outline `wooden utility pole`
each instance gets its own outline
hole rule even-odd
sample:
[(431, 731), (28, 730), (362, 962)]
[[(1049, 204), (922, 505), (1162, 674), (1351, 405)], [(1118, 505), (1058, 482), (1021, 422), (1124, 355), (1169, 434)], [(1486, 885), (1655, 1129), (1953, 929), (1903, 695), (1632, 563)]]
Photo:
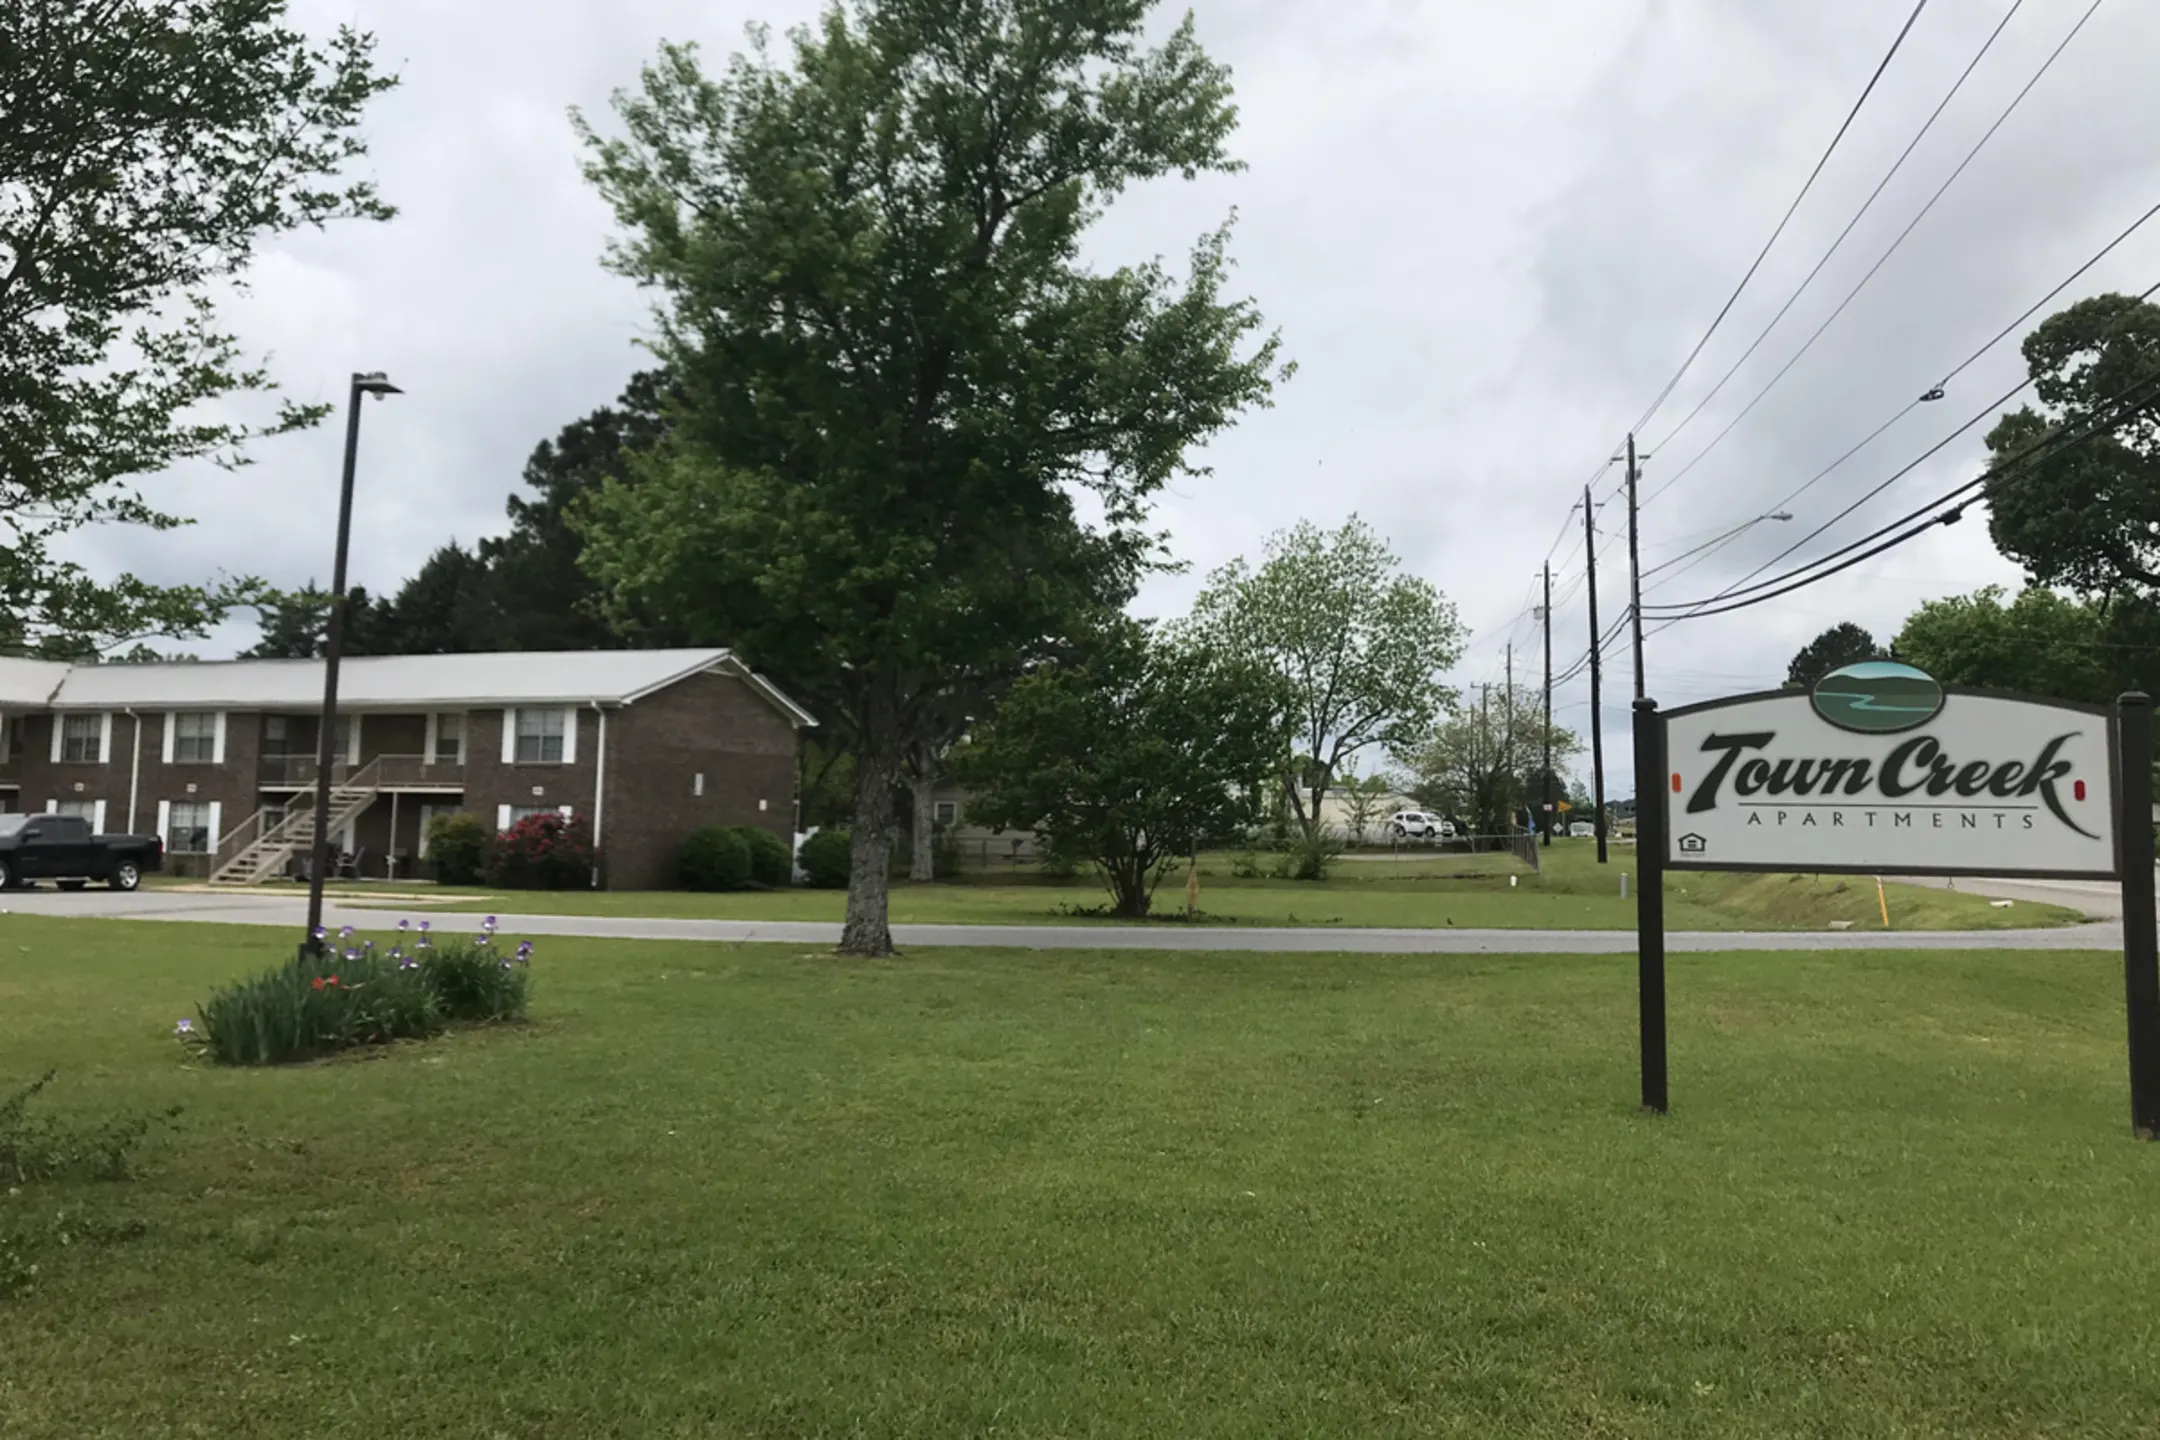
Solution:
[(1638, 491), (1640, 473), (1634, 433), (1630, 432), (1626, 444), (1626, 488), (1628, 512), (1628, 537), (1630, 588), (1629, 620), (1632, 637), (1632, 655), (1634, 675), (1634, 699), (1645, 699), (1645, 686), (1639, 554)]
[(1586, 484), (1582, 503), (1585, 517), (1587, 582), (1590, 638), (1589, 669), (1591, 688), (1591, 728), (1592, 732), (1594, 821), (1598, 864), (1608, 863), (1602, 732), (1601, 649), (1595, 564), (1595, 530), (1591, 486)]
[(1540, 611), (1543, 624), (1544, 660), (1543, 709), (1544, 730), (1542, 784), (1542, 843), (1549, 847), (1558, 813), (1553, 792), (1552, 755), (1552, 718), (1551, 579), (1549, 562), (1543, 568), (1543, 603)]

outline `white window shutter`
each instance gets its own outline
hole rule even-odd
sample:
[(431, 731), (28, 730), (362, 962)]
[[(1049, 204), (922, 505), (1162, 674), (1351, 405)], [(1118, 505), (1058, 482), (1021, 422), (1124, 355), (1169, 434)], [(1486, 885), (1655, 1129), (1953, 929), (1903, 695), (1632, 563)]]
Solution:
[(101, 725), (100, 733), (98, 764), (110, 763), (112, 756), (111, 736), (113, 715), (110, 711), (101, 713), (100, 718)]
[(93, 805), (92, 828), (94, 833), (105, 834), (106, 824), (107, 801), (99, 798)]
[(517, 711), (514, 707), (503, 710), (501, 754), (501, 762), (505, 765), (515, 763), (516, 751)]
[(214, 721), (213, 762), (220, 765), (226, 763), (227, 713), (220, 711), (215, 714)]
[(510, 829), (512, 806), (507, 803), (502, 803), (497, 806), (496, 829), (499, 834)]
[(576, 764), (577, 754), (579, 711), (574, 707), (564, 707), (564, 723), (563, 764)]
[(431, 711), (426, 714), (423, 753), (423, 764), (433, 764), (436, 760), (439, 741), (439, 717), (437, 712)]
[(575, 807), (569, 804), (565, 804), (558, 807), (558, 813), (566, 822), (575, 818)]
[(51, 713), (51, 729), (50, 762), (56, 765), (62, 762), (65, 715), (57, 711)]
[(211, 801), (208, 807), (208, 851), (212, 856), (216, 854), (221, 836), (221, 816), (222, 804), (218, 801)]
[(175, 712), (166, 712), (163, 718), (162, 763), (169, 766), (175, 763), (177, 721)]
[(56, 814), (58, 811), (58, 803), (57, 799), (49, 799), (46, 804), (45, 813), (50, 814)]
[(167, 800), (158, 801), (156, 832), (162, 845), (169, 848), (171, 802)]
[(356, 712), (349, 717), (348, 732), (348, 753), (346, 758), (348, 765), (359, 766), (362, 750), (362, 715)]

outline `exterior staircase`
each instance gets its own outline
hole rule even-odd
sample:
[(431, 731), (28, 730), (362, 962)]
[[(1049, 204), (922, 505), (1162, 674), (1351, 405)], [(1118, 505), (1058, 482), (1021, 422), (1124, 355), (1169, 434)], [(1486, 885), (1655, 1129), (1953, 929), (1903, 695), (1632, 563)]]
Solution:
[[(289, 806), (265, 806), (221, 839), (210, 872), (213, 885), (254, 885), (280, 877), (297, 854), (312, 854), (316, 831), (313, 792), (302, 791)], [(376, 801), (381, 789), (379, 762), (373, 762), (333, 782), (328, 804), (329, 832), (335, 835)]]

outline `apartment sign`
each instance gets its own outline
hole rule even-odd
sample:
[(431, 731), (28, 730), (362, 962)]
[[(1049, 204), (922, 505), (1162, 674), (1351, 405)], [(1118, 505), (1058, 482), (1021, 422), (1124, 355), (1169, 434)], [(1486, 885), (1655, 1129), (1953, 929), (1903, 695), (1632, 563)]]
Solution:
[(1912, 666), (1879, 661), (1848, 666), (1822, 678), (1813, 689), (1744, 696), (1665, 712), (1664, 863), (1670, 869), (2115, 878), (2118, 874), (2113, 718), (2108, 709), (1946, 688)]

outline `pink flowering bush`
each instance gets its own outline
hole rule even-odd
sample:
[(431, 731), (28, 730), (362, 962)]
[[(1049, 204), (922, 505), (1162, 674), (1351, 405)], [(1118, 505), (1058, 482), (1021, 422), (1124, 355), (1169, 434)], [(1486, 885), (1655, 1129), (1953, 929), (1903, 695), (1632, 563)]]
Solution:
[(502, 888), (556, 890), (590, 887), (597, 860), (590, 824), (583, 816), (566, 817), (549, 812), (528, 816), (486, 841), (482, 855), (482, 879), (487, 886)]

